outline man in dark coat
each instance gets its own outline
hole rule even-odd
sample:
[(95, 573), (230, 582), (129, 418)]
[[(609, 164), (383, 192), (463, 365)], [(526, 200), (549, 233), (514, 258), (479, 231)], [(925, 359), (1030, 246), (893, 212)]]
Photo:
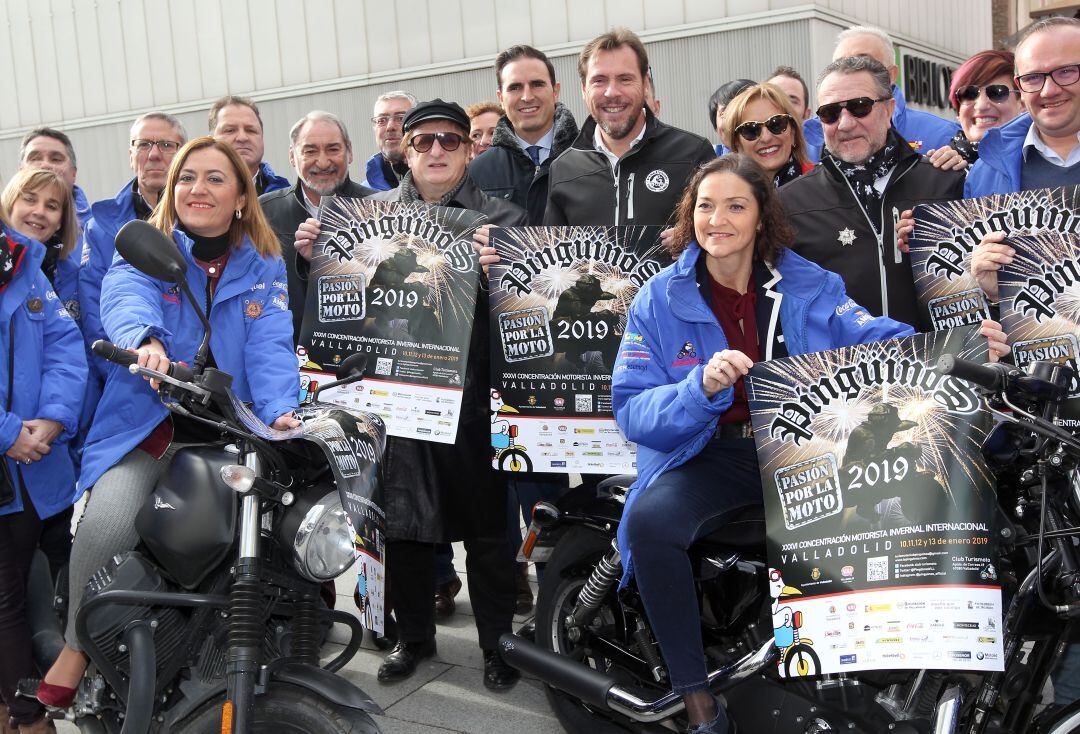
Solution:
[(352, 182), (348, 175), (348, 167), (352, 161), (352, 146), (346, 127), (334, 114), (315, 110), (302, 117), (290, 130), (290, 162), (298, 174), (295, 186), (265, 194), (259, 198), (263, 210), (279, 239), (287, 271), (289, 305), (293, 315), (294, 343), (299, 343), (305, 307), (310, 253), (310, 244), (300, 250), (294, 247), (298, 226), (310, 217), (317, 217), (321, 197), (333, 195), (359, 198), (374, 193), (371, 189)]

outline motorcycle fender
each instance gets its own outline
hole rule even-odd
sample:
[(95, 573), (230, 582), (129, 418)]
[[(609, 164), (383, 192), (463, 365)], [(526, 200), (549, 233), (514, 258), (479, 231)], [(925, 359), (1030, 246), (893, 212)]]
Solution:
[(313, 665), (290, 662), (282, 665), (271, 672), (271, 679), (309, 690), (332, 703), (350, 708), (362, 710), (371, 714), (380, 715), (384, 713), (380, 706), (376, 703), (360, 689), (344, 678)]

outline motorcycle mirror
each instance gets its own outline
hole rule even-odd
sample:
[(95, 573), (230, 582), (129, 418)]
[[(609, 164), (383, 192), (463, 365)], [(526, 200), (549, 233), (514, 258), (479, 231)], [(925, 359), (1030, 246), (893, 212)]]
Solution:
[(140, 220), (133, 220), (124, 225), (117, 234), (115, 240), (116, 249), (124, 259), (139, 271), (158, 279), (177, 284), (183, 283), (186, 279), (187, 262), (173, 241), (160, 230), (147, 222)]
[(339, 380), (347, 378), (354, 375), (363, 375), (366, 369), (367, 363), (367, 355), (355, 353), (344, 360), (337, 368), (336, 375)]

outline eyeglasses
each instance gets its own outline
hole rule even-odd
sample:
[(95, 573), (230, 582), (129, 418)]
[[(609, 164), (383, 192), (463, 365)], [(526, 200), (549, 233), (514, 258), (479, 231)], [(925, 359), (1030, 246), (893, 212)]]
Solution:
[(1022, 91), (1031, 93), (1040, 91), (1044, 87), (1047, 76), (1051, 78), (1058, 86), (1069, 86), (1077, 82), (1080, 77), (1080, 64), (1069, 64), (1052, 70), (1048, 72), (1034, 72), (1014, 77), (1014, 81)]
[(865, 97), (862, 97), (823, 105), (817, 109), (817, 114), (822, 123), (829, 124), (837, 123), (843, 109), (847, 109), (850, 114), (857, 118), (865, 118), (872, 110), (874, 104), (887, 101), (892, 97), (885, 97), (876, 99)]
[(418, 152), (423, 153), (430, 151), (436, 139), (444, 151), (449, 152), (455, 151), (460, 145), (464, 137), (458, 133), (448, 132), (438, 132), (436, 133), (427, 133), (417, 134), (412, 137), (409, 144), (412, 148)]
[(1019, 90), (1010, 87), (1002, 84), (995, 84), (982, 87), (975, 85), (971, 85), (963, 87), (957, 90), (956, 94), (957, 100), (961, 103), (972, 103), (976, 101), (980, 94), (980, 90), (984, 90), (987, 98), (992, 102), (997, 103), (1002, 103), (1009, 99), (1013, 94), (1019, 95)]
[(182, 144), (176, 141), (164, 140), (134, 139), (131, 142), (131, 146), (135, 148), (139, 153), (148, 153), (156, 146), (162, 154), (168, 154), (175, 153)]
[(391, 120), (401, 125), (407, 113), (402, 112), (389, 115), (381, 115), (372, 117), (371, 120), (372, 124), (380, 128), (388, 126)]
[(744, 140), (749, 142), (759, 139), (763, 127), (769, 131), (772, 135), (780, 135), (786, 131), (791, 123), (794, 121), (792, 117), (784, 113), (772, 116), (764, 122), (754, 121), (747, 121), (742, 123), (736, 127), (734, 132)]

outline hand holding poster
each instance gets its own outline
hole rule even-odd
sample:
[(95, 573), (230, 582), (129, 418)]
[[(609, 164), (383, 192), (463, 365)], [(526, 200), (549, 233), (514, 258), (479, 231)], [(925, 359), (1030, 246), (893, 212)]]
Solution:
[(991, 232), (1003, 232), (1007, 234), (1033, 234), (1041, 232), (1060, 232), (1080, 234), (1080, 214), (1077, 203), (1077, 186), (1057, 189), (1043, 189), (971, 199), (920, 205), (913, 210), (916, 222), (911, 242), (911, 259), (919, 301), (928, 322), (936, 330), (977, 323), (988, 316), (987, 304), (970, 271), (971, 254), (985, 235)]
[(321, 399), (380, 415), (390, 435), (453, 444), (456, 433), (477, 293), (478, 259), (472, 245), (472, 235), (483, 216), (467, 210), (324, 196), (320, 206), (321, 233), (313, 246), (305, 315), (297, 354), (302, 374), (302, 394), (316, 390), (319, 381), (334, 379), (328, 372), (354, 352), (370, 356), (365, 380), (320, 394)]
[[(1002, 325), (1010, 340), (1015, 364), (1022, 368), (1032, 361), (1046, 361), (1067, 364), (1079, 375), (1077, 356), (1080, 331), (1080, 234), (1045, 233), (1034, 236), (1009, 237), (1008, 243), (1015, 251), (1013, 262), (998, 272)], [(1080, 427), (1080, 385), (1074, 377), (1069, 393), (1070, 399), (1063, 404), (1057, 423), (1072, 428)]]
[(635, 449), (621, 435), (611, 411), (611, 373), (626, 324), (627, 311), (641, 284), (672, 261), (659, 244), (660, 226), (640, 227), (553, 227), (499, 228), (491, 230), (491, 242), (501, 261), (489, 267), (492, 343), (492, 424), (493, 466), (508, 471), (635, 473)]
[(750, 371), (747, 388), (764, 492), (775, 638), (782, 655), (781, 674), (795, 675), (895, 668), (1002, 669), (1001, 600), (990, 529), (995, 500), (991, 476), (979, 452), (990, 422), (974, 387), (933, 369), (939, 356), (950, 353), (985, 362), (986, 343), (974, 329), (956, 329), (758, 363)]

